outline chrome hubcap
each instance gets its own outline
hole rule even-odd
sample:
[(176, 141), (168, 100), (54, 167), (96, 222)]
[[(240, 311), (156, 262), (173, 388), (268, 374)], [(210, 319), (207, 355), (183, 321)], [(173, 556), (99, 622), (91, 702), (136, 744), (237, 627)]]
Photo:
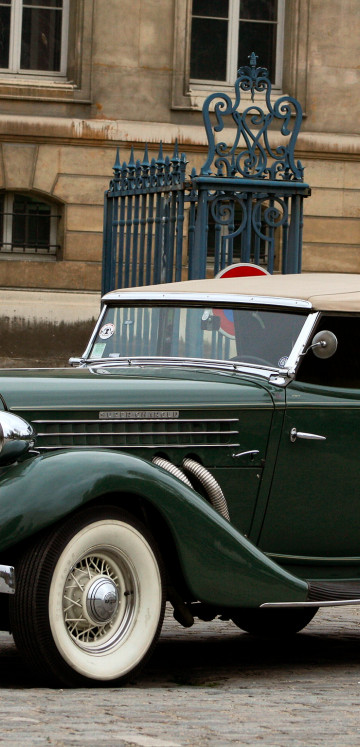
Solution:
[(114, 582), (108, 578), (104, 577), (100, 577), (95, 579), (87, 590), (86, 599), (86, 608), (89, 618), (95, 623), (106, 623), (110, 621), (116, 613), (119, 605), (119, 596), (117, 588)]

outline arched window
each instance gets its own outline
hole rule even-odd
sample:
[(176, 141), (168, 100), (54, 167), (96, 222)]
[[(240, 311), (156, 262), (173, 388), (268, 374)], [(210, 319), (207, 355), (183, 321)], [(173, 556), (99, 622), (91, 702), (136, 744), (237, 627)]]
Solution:
[(17, 192), (2, 192), (0, 196), (0, 258), (22, 259), (24, 255), (28, 258), (49, 259), (55, 259), (59, 248), (58, 237), (58, 228), (61, 215), (58, 204), (43, 201), (36, 195)]

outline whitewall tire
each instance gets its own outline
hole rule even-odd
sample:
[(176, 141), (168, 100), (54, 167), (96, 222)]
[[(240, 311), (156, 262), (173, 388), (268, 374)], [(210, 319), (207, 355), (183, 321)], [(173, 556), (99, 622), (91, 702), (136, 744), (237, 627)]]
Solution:
[(164, 612), (165, 595), (162, 563), (154, 541), (142, 524), (124, 512), (112, 508), (91, 509), (77, 516), (59, 528), (39, 546), (35, 545), (23, 558), (17, 571), (17, 589), (12, 602), (12, 626), (15, 642), (30, 664), (40, 664), (45, 674), (64, 684), (81, 685), (89, 681), (101, 683), (123, 680), (135, 674), (148, 657), (160, 633)]

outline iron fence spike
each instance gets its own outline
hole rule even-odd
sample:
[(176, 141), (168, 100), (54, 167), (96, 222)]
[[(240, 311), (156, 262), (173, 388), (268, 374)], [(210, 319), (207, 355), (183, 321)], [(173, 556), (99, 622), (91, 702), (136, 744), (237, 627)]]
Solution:
[(120, 171), (121, 167), (120, 160), (120, 151), (119, 147), (117, 147), (116, 154), (115, 162), (113, 166), (113, 169), (114, 173), (118, 171)]
[(162, 141), (160, 141), (159, 146), (159, 151), (157, 161), (157, 163), (161, 165), (164, 163), (163, 150), (163, 145)]
[(178, 140), (177, 138), (175, 139), (173, 155), (172, 160), (178, 160), (179, 158), (178, 144)]
[(143, 161), (143, 165), (144, 167), (148, 167), (150, 164), (149, 165), (148, 147), (148, 143), (145, 143), (144, 156)]
[(128, 164), (128, 165), (130, 168), (134, 168), (135, 167), (134, 152), (134, 148), (132, 144), (131, 148), (130, 157)]

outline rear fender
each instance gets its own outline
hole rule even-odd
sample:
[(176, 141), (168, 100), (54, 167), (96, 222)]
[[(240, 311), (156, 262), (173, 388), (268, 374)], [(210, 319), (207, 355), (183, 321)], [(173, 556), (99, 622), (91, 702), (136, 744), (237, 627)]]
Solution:
[(42, 455), (5, 469), (0, 478), (0, 550), (5, 558), (4, 551), (91, 501), (109, 494), (137, 494), (154, 506), (160, 512), (173, 538), (184, 578), (193, 598), (215, 605), (234, 606), (257, 606), (265, 602), (288, 601), (305, 601), (307, 593), (307, 583), (290, 574), (268, 558), (221, 516), (197, 493), (169, 473), (149, 462), (124, 453), (95, 450), (85, 452), (65, 451)]

